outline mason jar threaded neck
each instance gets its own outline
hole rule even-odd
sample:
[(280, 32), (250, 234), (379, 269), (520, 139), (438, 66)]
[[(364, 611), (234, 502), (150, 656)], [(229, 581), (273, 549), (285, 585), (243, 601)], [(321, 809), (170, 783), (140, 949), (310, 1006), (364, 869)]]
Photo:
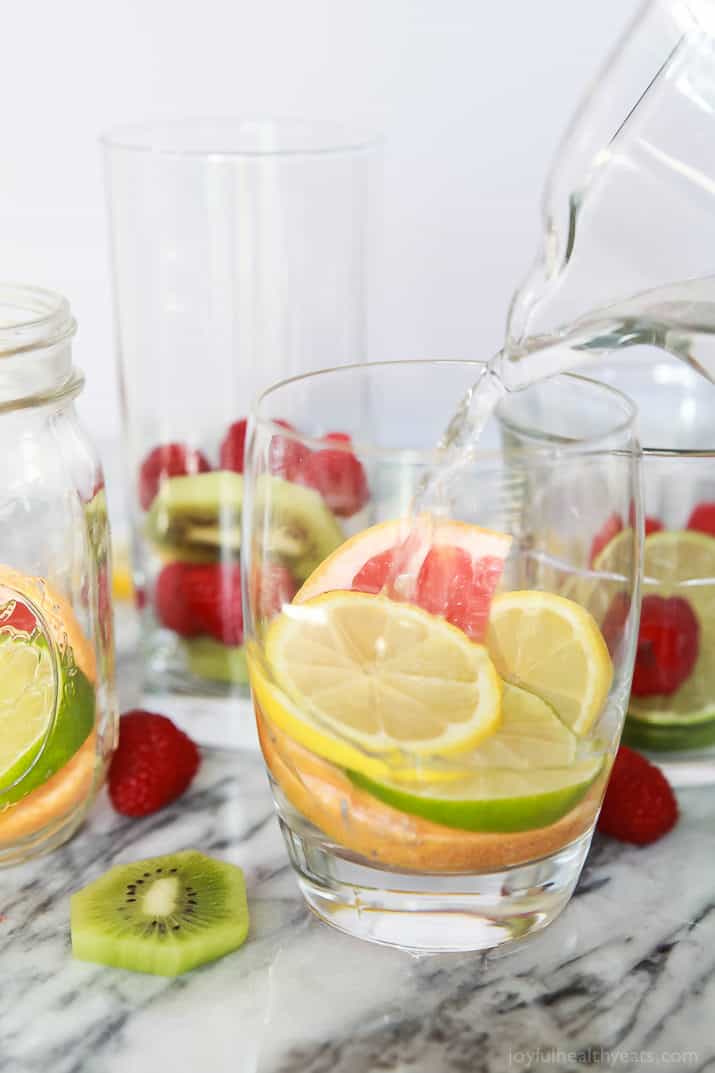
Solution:
[(0, 283), (0, 407), (27, 404), (34, 400), (41, 401), (63, 393), (73, 378), (71, 343), (77, 327), (68, 302), (62, 295), (45, 289), (20, 284)]

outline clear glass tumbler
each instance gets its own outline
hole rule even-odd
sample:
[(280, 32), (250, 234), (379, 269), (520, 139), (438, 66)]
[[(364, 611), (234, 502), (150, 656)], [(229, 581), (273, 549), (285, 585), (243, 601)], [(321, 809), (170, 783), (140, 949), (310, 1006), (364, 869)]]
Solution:
[(60, 295), (31, 287), (0, 284), (0, 536), (0, 864), (13, 863), (53, 848), (67, 839), (81, 823), (102, 781), (117, 736), (111, 594), (111, 556), (104, 482), (99, 462), (77, 419), (74, 402), (84, 382), (72, 363), (72, 338), (77, 328), (68, 304)]
[[(225, 707), (220, 698), (247, 696), (239, 574), (242, 479), (246, 418), (252, 398), (272, 382), (323, 366), (366, 361), (368, 296), (378, 144), (372, 136), (333, 124), (226, 119), (185, 121), (118, 129), (104, 138), (129, 505), (132, 514), (135, 585), (142, 608), (145, 688), (171, 694), (172, 711), (202, 743), (224, 746), (242, 742), (240, 703)], [(183, 706), (176, 694), (189, 695)]]
[[(413, 500), (440, 457), (434, 446), (454, 407), (483, 369), (477, 362), (409, 361), (330, 370), (280, 383), (263, 394), (253, 412), (248, 448), (243, 553), (248, 658), (258, 731), (289, 856), (307, 903), (324, 921), (357, 937), (420, 951), (491, 948), (544, 927), (565, 907), (584, 863), (625, 714), (636, 638), (640, 529), (634, 528), (622, 542), (623, 590), (630, 604), (602, 631), (592, 611), (611, 598), (611, 579), (593, 572), (588, 556), (598, 509), (624, 513), (635, 501), (640, 522), (639, 461), (632, 404), (615, 390), (577, 377), (563, 376), (504, 399), (440, 514), (413, 514)], [(334, 508), (348, 500), (354, 508), (346, 520)], [(290, 459), (290, 470), (276, 471), (275, 458)]]
[[(715, 781), (715, 497), (715, 386), (676, 360), (650, 350), (632, 354), (626, 362), (616, 359), (599, 367), (599, 377), (628, 395), (638, 406), (639, 437), (643, 447), (642, 471), (645, 500), (645, 533), (641, 620), (625, 740), (636, 747), (648, 751), (676, 786)], [(600, 568), (619, 573), (621, 548), (629, 542), (633, 516), (603, 510), (596, 550)]]

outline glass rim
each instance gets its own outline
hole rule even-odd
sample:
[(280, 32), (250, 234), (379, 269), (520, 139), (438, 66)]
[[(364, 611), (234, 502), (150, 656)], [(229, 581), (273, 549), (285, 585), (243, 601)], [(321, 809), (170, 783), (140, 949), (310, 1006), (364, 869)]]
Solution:
[[(404, 458), (413, 464), (435, 464), (442, 456), (437, 445), (423, 448), (381, 447), (355, 439), (348, 442), (326, 440), (302, 434), (298, 431), (287, 428), (274, 419), (261, 414), (262, 405), (283, 388), (332, 375), (350, 374), (381, 369), (400, 369), (418, 366), (469, 366), (477, 370), (485, 369), (487, 362), (470, 359), (424, 358), (355, 363), (315, 370), (275, 382), (257, 396), (251, 406), (249, 413), (251, 424), (273, 434), (306, 446), (312, 450), (336, 450), (346, 454), (358, 454), (364, 457)], [(576, 373), (563, 373), (549, 378), (549, 382), (557, 382), (561, 380), (576, 381), (618, 401), (626, 415), (624, 419), (599, 435), (576, 440), (552, 438), (529, 432), (498, 417), (503, 425), (529, 438), (534, 442), (509, 449), (511, 455), (525, 454), (531, 456), (538, 454), (552, 457), (554, 453), (576, 455), (615, 451), (614, 447), (606, 445), (615, 437), (634, 427), (638, 408), (627, 395), (612, 386)], [(497, 459), (503, 456), (503, 450), (490, 447), (478, 448), (472, 453), (475, 459)], [(633, 453), (642, 453), (634, 435)]]
[[(363, 126), (330, 120), (272, 116), (259, 117), (237, 116), (200, 116), (121, 124), (102, 133), (98, 140), (105, 150), (151, 155), (171, 158), (216, 160), (355, 155), (372, 151), (380, 147), (384, 140), (381, 134)], [(200, 131), (202, 127), (226, 138), (227, 142), (237, 138), (237, 143), (232, 146), (217, 140), (215, 146), (193, 147), (181, 144), (180, 133), (192, 130)], [(243, 137), (247, 140), (245, 145), (238, 144)], [(259, 142), (250, 146), (249, 138)]]
[[(671, 353), (661, 352), (655, 356), (650, 353), (625, 356), (614, 353), (608, 355), (602, 366), (594, 374), (594, 378), (608, 377), (598, 382), (606, 383), (635, 401), (636, 408), (641, 409), (637, 400), (640, 396), (640, 389), (645, 388), (652, 392), (664, 393), (670, 391), (674, 385), (684, 385), (690, 382), (703, 385), (710, 379), (690, 365), (677, 359)], [(641, 449), (644, 457), (669, 459), (690, 458), (715, 459), (715, 443), (711, 446), (673, 447), (660, 446), (649, 438), (647, 442), (642, 440)], [(630, 393), (628, 384), (619, 383), (619, 377), (629, 377), (637, 387)], [(657, 374), (660, 369), (666, 371), (666, 378), (659, 379)], [(715, 384), (711, 388), (715, 393)]]
[(60, 293), (36, 286), (13, 282), (0, 282), (0, 308), (4, 306), (17, 309), (19, 315), (9, 318), (0, 314), (0, 358), (8, 358), (23, 352), (54, 346), (71, 338), (77, 330), (77, 324), (72, 314), (68, 300)]

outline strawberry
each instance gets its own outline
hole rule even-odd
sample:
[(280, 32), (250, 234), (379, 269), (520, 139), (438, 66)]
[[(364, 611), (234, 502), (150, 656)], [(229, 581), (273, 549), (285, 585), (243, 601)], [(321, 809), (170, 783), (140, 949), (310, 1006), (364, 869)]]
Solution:
[(615, 758), (598, 823), (599, 831), (625, 842), (643, 845), (653, 842), (671, 830), (678, 818), (678, 805), (672, 789), (660, 769), (629, 748), (621, 745)]
[(244, 418), (231, 424), (220, 446), (219, 456), (221, 469), (234, 471), (238, 473), (244, 473), (245, 444), (247, 429), (247, 420)]
[(200, 755), (195, 743), (166, 716), (135, 709), (121, 716), (118, 745), (111, 762), (108, 777), (109, 796), (115, 809), (122, 814), (136, 817), (155, 812), (177, 798), (187, 789), (199, 767)]
[(210, 471), (211, 467), (203, 453), (179, 443), (169, 443), (155, 448), (146, 456), (140, 467), (138, 491), (139, 499), (142, 509), (148, 510), (157, 494), (161, 481), (169, 477), (189, 475)]
[[(338, 516), (350, 517), (359, 511), (365, 504), (369, 496), (367, 480), (363, 466), (353, 453), (342, 448), (328, 448), (311, 453), (305, 460), (298, 481), (319, 491), (329, 508)], [(351, 441), (349, 436), (343, 433), (330, 433), (323, 440), (349, 446)]]
[(687, 529), (699, 531), (715, 537), (715, 501), (703, 502), (696, 505), (691, 514), (687, 524)]
[(464, 549), (458, 547), (441, 546), (432, 548), (424, 559), (417, 578), (416, 601), (418, 605), (433, 614), (440, 614), (474, 640), (481, 640), (485, 636), (492, 596), (503, 571), (503, 560), (487, 556), (474, 560)]
[(240, 569), (237, 564), (193, 564), (174, 562), (164, 567), (158, 577), (155, 590), (155, 610), (160, 623), (184, 637), (206, 634), (227, 645), (240, 645), (243, 639)]
[(699, 648), (699, 623), (689, 603), (680, 597), (665, 598), (651, 593), (642, 599), (637, 651), (631, 692), (636, 696), (669, 695), (676, 691), (691, 674), (697, 660)]
[(613, 513), (607, 519), (601, 528), (594, 537), (591, 546), (589, 557), (589, 564), (592, 566), (600, 553), (623, 528), (623, 521), (619, 513)]
[(281, 612), (284, 604), (289, 604), (297, 592), (298, 587), (290, 571), (284, 566), (278, 563), (267, 562), (261, 567), (257, 566), (253, 569), (251, 577), (251, 592), (255, 617), (270, 619)]
[[(646, 515), (644, 521), (644, 534), (646, 537), (656, 532), (662, 531), (664, 527), (660, 519)], [(630, 526), (635, 527), (635, 507), (632, 501), (629, 508), (628, 521)]]

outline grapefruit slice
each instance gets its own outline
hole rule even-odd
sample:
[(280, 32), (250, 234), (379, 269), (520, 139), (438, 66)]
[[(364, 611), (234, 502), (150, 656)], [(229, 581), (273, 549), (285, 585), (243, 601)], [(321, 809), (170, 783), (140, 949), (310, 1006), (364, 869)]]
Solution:
[(475, 641), (481, 641), (486, 634), (491, 600), (500, 580), (511, 545), (511, 536), (461, 522), (424, 515), (414, 520), (402, 519), (384, 522), (364, 530), (344, 543), (317, 567), (295, 597), (294, 603), (302, 603), (328, 591), (350, 589), (375, 595), (380, 594), (418, 605), (432, 614), (441, 615)]

